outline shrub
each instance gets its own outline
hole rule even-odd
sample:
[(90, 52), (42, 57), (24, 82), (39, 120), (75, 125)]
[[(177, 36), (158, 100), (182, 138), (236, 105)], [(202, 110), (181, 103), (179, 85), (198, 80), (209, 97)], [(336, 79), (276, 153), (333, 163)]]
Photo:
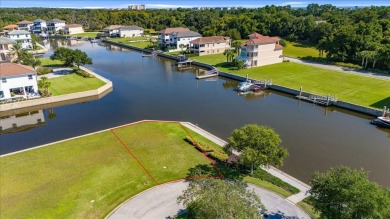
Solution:
[(358, 65), (350, 63), (339, 62), (335, 62), (334, 64), (341, 67), (345, 67), (350, 68), (359, 69), (363, 68), (359, 65)]
[(186, 136), (184, 140), (190, 144), (194, 146), (199, 150), (207, 153), (211, 158), (221, 161), (226, 161), (229, 155), (224, 152), (222, 147), (217, 149), (215, 149), (209, 145), (203, 142), (198, 142), (198, 146), (202, 149), (201, 150), (198, 148), (196, 142), (192, 140), (192, 138), (188, 136)]
[(252, 177), (253, 177), (269, 182), (290, 192), (294, 194), (299, 193), (300, 191), (300, 190), (293, 186), (270, 174), (264, 170), (260, 168), (258, 168), (253, 172)]
[(37, 74), (40, 75), (44, 75), (52, 72), (54, 71), (50, 68), (46, 67), (42, 67), (37, 69)]
[(75, 69), (71, 72), (74, 73), (78, 74), (78, 75), (83, 77), (86, 78), (94, 78), (95, 76), (81, 69)]

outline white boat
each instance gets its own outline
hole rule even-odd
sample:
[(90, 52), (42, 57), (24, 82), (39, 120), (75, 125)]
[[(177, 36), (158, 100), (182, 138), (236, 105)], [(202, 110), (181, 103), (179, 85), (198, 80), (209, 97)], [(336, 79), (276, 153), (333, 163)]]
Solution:
[(93, 43), (98, 43), (102, 41), (99, 39), (91, 39), (90, 42)]
[(244, 92), (249, 91), (251, 86), (255, 84), (253, 84), (248, 82), (240, 82), (236, 89), (238, 91)]
[(372, 123), (380, 127), (390, 128), (390, 117), (378, 117), (378, 118), (372, 121)]

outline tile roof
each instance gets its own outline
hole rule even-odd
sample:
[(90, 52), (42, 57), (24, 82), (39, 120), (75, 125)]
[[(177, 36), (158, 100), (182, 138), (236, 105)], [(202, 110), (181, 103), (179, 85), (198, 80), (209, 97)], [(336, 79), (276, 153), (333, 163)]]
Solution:
[(257, 37), (261, 37), (264, 36), (256, 32), (253, 33), (249, 35), (248, 36), (248, 37), (252, 37), (257, 38)]
[(138, 26), (122, 26), (118, 29), (123, 30), (142, 30), (144, 29)]
[(64, 28), (70, 28), (83, 27), (82, 25), (78, 24), (68, 24), (64, 26), (66, 27)]
[(57, 19), (53, 19), (46, 22), (49, 23), (65, 23), (65, 21), (63, 20)]
[(8, 35), (16, 35), (25, 34), (29, 34), (31, 33), (25, 30), (14, 30), (10, 32), (9, 31)]
[(200, 33), (192, 31), (182, 31), (174, 33), (175, 36), (179, 38), (186, 37), (202, 37), (202, 35)]
[(17, 42), (16, 41), (6, 37), (1, 37), (0, 35), (0, 45), (9, 44), (16, 44)]
[(283, 46), (278, 44), (275, 44), (275, 50), (282, 50), (283, 48)]
[(106, 30), (113, 30), (118, 29), (123, 26), (120, 25), (111, 25), (103, 29)]
[(160, 31), (159, 32), (159, 33), (164, 34), (170, 34), (175, 32), (190, 31), (188, 28), (180, 27), (176, 27), (174, 28), (167, 28)]
[(14, 63), (0, 63), (0, 77), (6, 77), (13, 76), (30, 74), (34, 74), (36, 73), (34, 69), (32, 67)]
[(18, 26), (14, 24), (9, 24), (11, 25), (4, 26), (3, 29), (13, 29), (18, 28)]
[(262, 36), (259, 36), (243, 43), (242, 46), (250, 44), (251, 45), (255, 45), (266, 44), (275, 43), (279, 41), (281, 39), (278, 37), (272, 37), (266, 36), (260, 35)]
[(18, 25), (21, 24), (31, 24), (34, 22), (30, 21), (22, 20), (24, 21), (21, 21), (17, 23)]
[(190, 43), (196, 44), (207, 43), (211, 43), (226, 42), (227, 39), (231, 39), (229, 37), (219, 36), (213, 36), (209, 37), (203, 37), (190, 41)]

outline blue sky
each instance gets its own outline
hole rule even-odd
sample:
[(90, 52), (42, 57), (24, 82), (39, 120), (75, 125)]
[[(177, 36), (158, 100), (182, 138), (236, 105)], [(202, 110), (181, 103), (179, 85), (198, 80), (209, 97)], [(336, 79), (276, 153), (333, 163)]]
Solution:
[(390, 1), (386, 0), (313, 0), (309, 1), (303, 0), (135, 0), (137, 1), (131, 0), (65, 0), (61, 1), (57, 0), (0, 0), (0, 7), (44, 7), (67, 8), (125, 8), (130, 4), (146, 4), (146, 8), (169, 8), (184, 7), (207, 6), (233, 6), (256, 7), (261, 7), (267, 5), (290, 5), (294, 7), (306, 7), (309, 3), (326, 4), (331, 4), (337, 6), (368, 6), (373, 5), (386, 6), (390, 6)]

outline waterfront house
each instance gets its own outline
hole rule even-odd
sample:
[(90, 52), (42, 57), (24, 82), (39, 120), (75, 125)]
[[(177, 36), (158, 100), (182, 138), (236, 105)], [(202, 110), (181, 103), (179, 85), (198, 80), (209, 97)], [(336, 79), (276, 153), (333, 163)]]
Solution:
[(32, 67), (14, 63), (9, 62), (7, 63), (0, 63), (0, 101), (11, 99), (18, 99), (34, 97), (38, 96), (37, 76), (35, 71)]
[(47, 21), (47, 27), (48, 31), (52, 32), (53, 33), (57, 33), (61, 30), (64, 30), (65, 24), (66, 26), (65, 21), (57, 19), (54, 19)]
[(103, 29), (105, 35), (112, 37), (116, 37), (119, 36), (119, 30), (121, 26), (122, 25), (111, 25)]
[(10, 56), (9, 55), (10, 50), (12, 49), (13, 45), (17, 43), (16, 41), (6, 37), (0, 37), (0, 63), (4, 62), (8, 62), (12, 61)]
[(252, 33), (249, 37), (250, 39), (242, 44), (241, 45), (241, 50), (240, 55), (238, 59), (245, 61), (245, 65), (248, 67), (252, 67), (261, 66), (278, 63), (283, 62), (283, 54), (282, 56), (283, 46), (279, 45), (280, 37), (275, 37), (265, 36), (258, 33)]
[(121, 26), (119, 29), (119, 37), (135, 37), (142, 36), (144, 33), (144, 29), (138, 26)]
[(45, 33), (47, 30), (47, 24), (45, 20), (39, 19), (37, 19), (33, 21), (32, 33), (36, 34), (37, 33)]
[(19, 31), (20, 30), (31, 31), (33, 24), (33, 22), (32, 21), (28, 21), (25, 20), (21, 21), (17, 23)]
[(229, 37), (219, 36), (212, 36), (210, 37), (201, 37), (194, 40), (190, 41), (190, 51), (200, 56), (205, 55), (217, 54), (224, 53), (224, 51), (230, 49), (231, 47), (231, 40)]
[(31, 35), (30, 32), (29, 32), (25, 30), (15, 30), (8, 33), (9, 38), (16, 41), (22, 45), (20, 46), (24, 49), (31, 49), (33, 48)]
[(19, 26), (18, 28), (18, 25), (12, 24), (6, 26), (5, 27), (4, 25), (3, 30), (6, 36), (8, 33), (9, 32), (10, 32), (14, 30), (18, 30)]
[(202, 35), (196, 32), (192, 31), (187, 28), (180, 27), (176, 27), (174, 28), (167, 28), (163, 30), (160, 31), (159, 34), (158, 38), (161, 43), (165, 44), (165, 46), (169, 47), (174, 50), (178, 50), (180, 49), (180, 45), (182, 44), (186, 46), (188, 49), (190, 45), (190, 41), (194, 40), (198, 38), (202, 37)]
[(171, 34), (175, 32), (186, 31), (191, 31), (187, 28), (181, 27), (176, 27), (174, 28), (167, 28), (162, 30), (158, 32), (158, 39), (161, 43), (167, 45), (165, 46), (169, 46), (171, 41), (170, 38)]
[(68, 24), (64, 26), (64, 33), (67, 34), (73, 34), (84, 33), (83, 26), (79, 24)]

